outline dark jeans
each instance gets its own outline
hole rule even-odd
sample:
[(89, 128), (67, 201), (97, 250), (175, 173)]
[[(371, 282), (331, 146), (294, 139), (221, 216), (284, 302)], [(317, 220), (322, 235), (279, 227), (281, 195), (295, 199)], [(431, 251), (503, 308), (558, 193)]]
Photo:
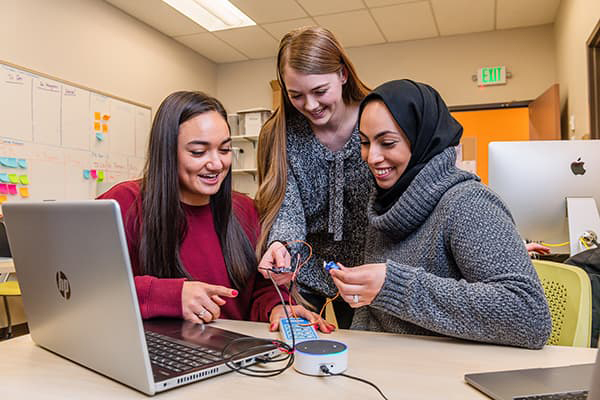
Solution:
[[(337, 300), (332, 303), (334, 309), (335, 315), (338, 325), (339, 329), (349, 329), (353, 319), (354, 310), (349, 304), (342, 300)], [(315, 307), (317, 314), (321, 309), (327, 300), (325, 297), (315, 294), (308, 293), (302, 290), (302, 297)], [(322, 316), (325, 317), (326, 315)]]

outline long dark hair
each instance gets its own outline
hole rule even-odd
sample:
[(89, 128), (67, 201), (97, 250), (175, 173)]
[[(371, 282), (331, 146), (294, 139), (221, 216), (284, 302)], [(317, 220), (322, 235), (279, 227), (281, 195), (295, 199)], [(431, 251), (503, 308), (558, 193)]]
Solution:
[[(154, 119), (149, 140), (148, 151), (141, 184), (141, 197), (142, 217), (138, 224), (140, 235), (139, 253), (141, 273), (162, 278), (191, 277), (180, 259), (180, 247), (187, 231), (186, 215), (179, 199), (180, 185), (178, 174), (178, 159), (177, 155), (179, 128), (181, 124), (204, 112), (217, 111), (227, 122), (227, 114), (223, 106), (217, 99), (200, 92), (179, 91), (171, 94), (162, 102)], [(218, 192), (210, 197), (210, 205), (213, 217), (214, 227), (220, 242), (229, 277), (236, 290), (244, 287), (248, 278), (255, 270), (257, 263), (252, 245), (232, 210), (232, 174), (229, 170)]]

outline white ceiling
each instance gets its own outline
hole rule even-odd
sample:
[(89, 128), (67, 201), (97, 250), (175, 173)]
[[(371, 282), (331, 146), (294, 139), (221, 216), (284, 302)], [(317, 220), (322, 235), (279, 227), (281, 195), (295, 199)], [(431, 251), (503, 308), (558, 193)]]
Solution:
[(318, 25), (331, 29), (346, 48), (393, 42), (531, 26), (553, 23), (561, 0), (229, 0), (256, 22), (256, 26), (213, 32), (207, 31), (160, 0), (105, 0), (109, 3), (187, 46), (216, 63), (224, 63), (271, 57), (275, 56), (279, 41), (284, 34), (295, 28), (310, 25)]

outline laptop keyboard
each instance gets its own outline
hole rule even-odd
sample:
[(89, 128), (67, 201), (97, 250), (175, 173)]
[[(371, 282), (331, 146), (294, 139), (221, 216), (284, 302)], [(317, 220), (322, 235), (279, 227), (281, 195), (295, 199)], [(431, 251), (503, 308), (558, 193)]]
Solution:
[(514, 397), (513, 400), (586, 400), (588, 397), (588, 391), (586, 390), (584, 391), (566, 392), (562, 393), (552, 394), (538, 395), (519, 397)]
[(166, 336), (153, 332), (145, 331), (146, 340), (151, 361), (152, 364), (173, 372), (179, 373), (198, 368), (211, 363), (222, 361), (223, 359), (219, 351), (200, 346), (193, 347), (181, 344)]

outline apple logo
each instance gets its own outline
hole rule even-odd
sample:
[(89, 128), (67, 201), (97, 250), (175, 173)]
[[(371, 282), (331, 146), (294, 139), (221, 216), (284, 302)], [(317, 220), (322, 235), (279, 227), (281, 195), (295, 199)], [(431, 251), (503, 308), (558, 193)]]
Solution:
[(584, 162), (580, 160), (582, 159), (579, 157), (576, 161), (572, 162), (570, 167), (574, 175), (581, 175), (585, 174), (586, 171), (584, 167)]

